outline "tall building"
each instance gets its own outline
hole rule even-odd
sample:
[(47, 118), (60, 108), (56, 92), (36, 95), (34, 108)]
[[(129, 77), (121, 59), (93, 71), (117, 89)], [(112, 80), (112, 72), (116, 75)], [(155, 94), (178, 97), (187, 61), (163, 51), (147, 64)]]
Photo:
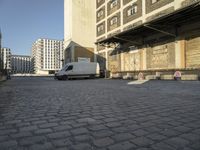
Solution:
[(7, 71), (11, 70), (11, 50), (8, 48), (2, 48), (0, 49), (0, 53), (1, 57), (0, 55), (2, 62), (2, 69), (9, 70)]
[(61, 69), (63, 65), (64, 61), (63, 54), (63, 41), (47, 39), (38, 39), (32, 46), (32, 59), (32, 71), (36, 74), (52, 74)]
[(17, 73), (21, 74), (24, 74), (31, 73), (31, 58), (30, 56), (18, 55), (12, 55), (11, 58), (11, 64), (12, 68), (11, 72), (14, 74), (19, 74)]
[[(0, 52), (0, 73), (3, 68), (3, 60), (1, 52)], [(1, 28), (0, 30), (0, 51), (1, 51), (2, 43), (2, 37)]]
[(90, 61), (94, 61), (95, 33), (95, 1), (93, 0), (64, 0), (64, 38), (65, 52), (64, 50), (65, 56), (65, 63), (70, 62), (74, 62), (81, 60)]
[[(199, 28), (200, 22), (200, 4), (199, 0), (120, 0), (96, 0), (96, 45), (97, 45), (95, 53), (98, 55), (97, 59), (102, 69), (107, 69), (113, 74), (118, 74), (125, 75), (131, 73), (137, 73), (141, 72), (145, 74), (156, 74), (156, 72), (163, 72), (167, 74), (174, 71), (179, 70), (185, 73), (194, 73), (198, 74), (197, 70), (200, 68), (200, 32)], [(193, 70), (193, 72), (189, 72), (189, 70)]]

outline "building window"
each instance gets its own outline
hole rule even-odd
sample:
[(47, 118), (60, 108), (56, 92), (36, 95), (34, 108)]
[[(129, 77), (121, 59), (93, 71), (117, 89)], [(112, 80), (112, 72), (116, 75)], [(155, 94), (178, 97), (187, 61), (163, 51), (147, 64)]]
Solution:
[(160, 0), (151, 0), (152, 4), (156, 3)]
[(104, 30), (104, 26), (103, 25), (99, 25), (101, 26), (98, 26), (97, 31), (100, 32)]
[(127, 12), (127, 16), (129, 16), (133, 15), (137, 13), (138, 9), (137, 5), (133, 5), (132, 7), (131, 5), (131, 9), (130, 7)]
[(116, 6), (117, 6), (117, 0), (111, 0), (110, 8), (112, 9), (113, 8)]
[(98, 18), (102, 16), (103, 16), (104, 12), (103, 10), (100, 10), (97, 15)]
[(113, 25), (117, 23), (117, 17), (113, 17), (110, 21), (110, 25)]

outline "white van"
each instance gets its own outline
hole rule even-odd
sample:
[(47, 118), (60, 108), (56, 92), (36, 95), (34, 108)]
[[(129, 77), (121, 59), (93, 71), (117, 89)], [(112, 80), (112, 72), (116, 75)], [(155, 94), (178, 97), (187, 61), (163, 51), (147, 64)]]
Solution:
[(55, 79), (61, 80), (65, 80), (73, 78), (92, 78), (99, 77), (100, 73), (100, 71), (99, 64), (94, 62), (71, 62), (73, 63), (69, 63), (64, 66), (60, 71), (55, 74)]

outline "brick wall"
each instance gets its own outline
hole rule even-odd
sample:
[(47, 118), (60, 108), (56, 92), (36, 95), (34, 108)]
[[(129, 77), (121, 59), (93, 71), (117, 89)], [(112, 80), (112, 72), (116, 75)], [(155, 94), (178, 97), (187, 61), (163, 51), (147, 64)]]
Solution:
[(119, 9), (120, 9), (121, 5), (121, 1), (119, 0), (117, 0), (117, 5), (111, 9), (111, 2), (110, 0), (107, 4), (107, 15), (109, 15), (115, 12)]
[(172, 2), (174, 2), (174, 0), (160, 0), (157, 2), (153, 4), (152, 5), (152, 0), (146, 0), (146, 13), (149, 13), (153, 11), (166, 5)]
[[(96, 18), (97, 22), (98, 22), (104, 19), (105, 17), (105, 6), (104, 6), (98, 10), (96, 14)], [(99, 17), (98, 18), (98, 13), (102, 11), (103, 13), (103, 15)]]
[(200, 2), (200, 0), (186, 0), (182, 2), (181, 5), (183, 7), (185, 7), (191, 4), (198, 2)]
[(108, 69), (112, 72), (116, 72), (121, 71), (121, 54), (115, 50), (111, 51), (109, 51), (108, 54)]
[(175, 68), (175, 43), (173, 42), (166, 42), (164, 43), (156, 43), (151, 46), (153, 47), (148, 47), (147, 50), (147, 69), (164, 69)]
[(125, 5), (132, 1), (133, 0), (123, 0), (123, 5)]
[[(96, 32), (97, 32), (97, 36), (99, 36), (105, 33), (105, 21), (97, 25)], [(99, 31), (98, 32), (98, 27), (101, 27), (99, 26), (103, 26), (103, 30)]]
[[(107, 31), (110, 31), (120, 26), (121, 24), (121, 17), (120, 19), (121, 15), (119, 11), (118, 13), (114, 14), (113, 16), (109, 18), (108, 17), (107, 24)], [(113, 17), (117, 17), (117, 23), (112, 25), (111, 26), (110, 22), (113, 18)]]
[(174, 7), (170, 7), (170, 8), (163, 10), (147, 18), (146, 21), (150, 21), (158, 18), (166, 15), (171, 13), (175, 10)]
[[(129, 22), (142, 16), (142, 0), (137, 0), (137, 2), (133, 3), (126, 7), (123, 11), (123, 24), (125, 24)], [(133, 15), (128, 16), (128, 10), (133, 6), (131, 5), (136, 5), (137, 7), (137, 12)]]
[(98, 8), (105, 3), (105, 0), (101, 0), (98, 4), (98, 0), (96, 0), (96, 8)]
[(77, 46), (75, 46), (74, 51), (74, 57), (75, 61), (78, 61), (78, 57), (83, 57), (90, 58), (90, 61), (93, 62), (94, 62), (94, 49), (92, 48), (88, 48)]

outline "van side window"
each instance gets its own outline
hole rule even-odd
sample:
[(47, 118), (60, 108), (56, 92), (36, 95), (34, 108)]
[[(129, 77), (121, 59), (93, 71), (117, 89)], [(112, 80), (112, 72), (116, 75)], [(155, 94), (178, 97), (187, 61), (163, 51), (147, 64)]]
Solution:
[(73, 66), (72, 65), (68, 66), (69, 67), (65, 70), (68, 71), (73, 70)]

